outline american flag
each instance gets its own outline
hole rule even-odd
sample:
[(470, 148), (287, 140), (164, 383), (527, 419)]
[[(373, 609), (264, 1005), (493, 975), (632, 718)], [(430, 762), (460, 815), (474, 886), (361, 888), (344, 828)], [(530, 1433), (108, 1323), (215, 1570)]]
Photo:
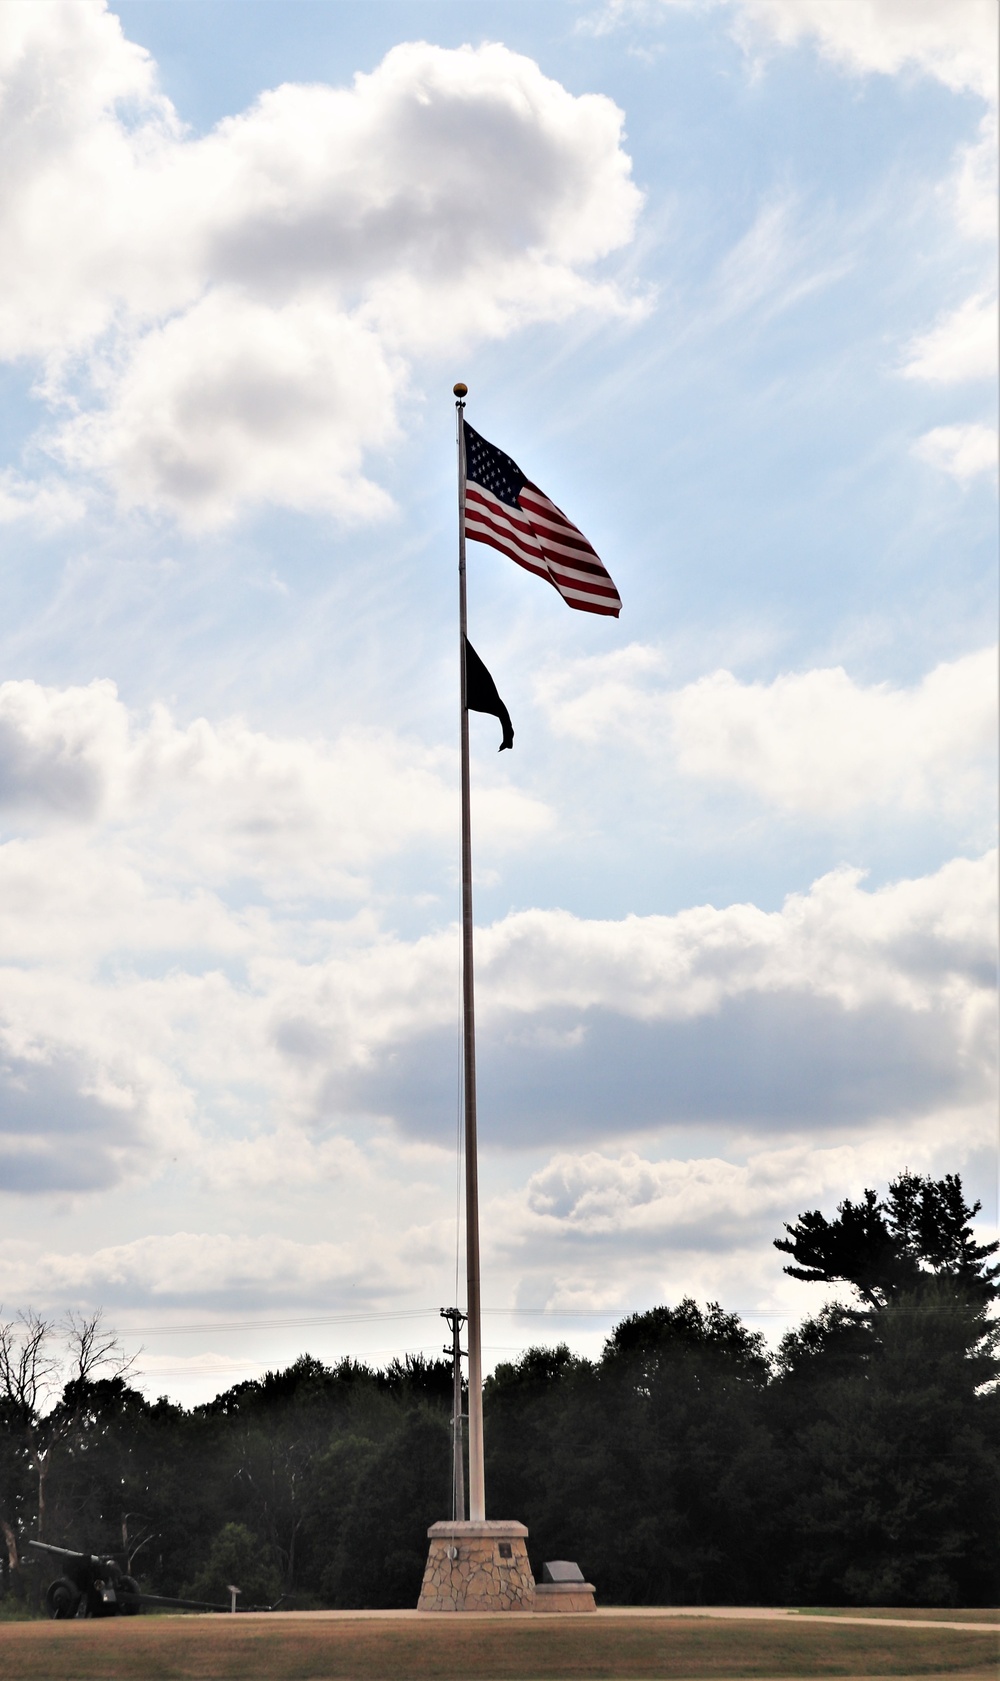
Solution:
[(613, 581), (589, 542), (552, 501), (527, 479), (515, 462), (486, 441), (463, 419), (466, 467), (465, 536), (492, 546), (528, 570), (551, 582), (571, 608), (617, 617), (622, 605)]

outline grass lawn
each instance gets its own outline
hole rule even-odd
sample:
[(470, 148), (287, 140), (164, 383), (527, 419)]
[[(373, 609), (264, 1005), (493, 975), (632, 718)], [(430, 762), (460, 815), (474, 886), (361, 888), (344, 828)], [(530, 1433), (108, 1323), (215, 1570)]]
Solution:
[(730, 1678), (943, 1676), (991, 1681), (997, 1671), (998, 1639), (991, 1633), (759, 1621), (706, 1622), (663, 1617), (597, 1619), (569, 1616), (503, 1621), (288, 1618), (273, 1617), (158, 1617), (3, 1626), (0, 1630), (0, 1673), (6, 1681), (217, 1681), (252, 1677), (256, 1681), (469, 1681), (568, 1681), (572, 1678), (692, 1678)]

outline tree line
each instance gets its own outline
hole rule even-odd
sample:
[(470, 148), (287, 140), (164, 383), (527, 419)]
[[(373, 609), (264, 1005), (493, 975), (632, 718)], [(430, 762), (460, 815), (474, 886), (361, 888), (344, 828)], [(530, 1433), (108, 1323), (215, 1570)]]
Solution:
[[(688, 1299), (623, 1318), (593, 1361), (559, 1347), (534, 1347), (496, 1369), (484, 1392), (489, 1509), (528, 1523), (531, 1559), (576, 1558), (605, 1603), (752, 1603), (973, 1606), (997, 1603), (1000, 1520), (1000, 1406), (995, 1245), (976, 1244), (960, 1177), (935, 1180), (904, 1171), (887, 1190), (842, 1203), (833, 1218), (807, 1211), (776, 1243), (793, 1277), (836, 1287), (840, 1296), (786, 1335), (775, 1353), (733, 1313)], [(114, 1555), (147, 1592), (226, 1602), (229, 1582), (242, 1588), (242, 1603), (376, 1608), (414, 1605), (426, 1557), (426, 1525), (451, 1512), (451, 1365), (413, 1355), (378, 1370), (349, 1358), (328, 1366), (308, 1355), (192, 1409), (142, 1396), (97, 1317), (67, 1323), (71, 1370), (53, 1401), (53, 1326), (32, 1313), (0, 1323), (0, 1525), (3, 1592), (10, 1603), (39, 1604), (51, 1571), (26, 1561), (29, 1538)]]

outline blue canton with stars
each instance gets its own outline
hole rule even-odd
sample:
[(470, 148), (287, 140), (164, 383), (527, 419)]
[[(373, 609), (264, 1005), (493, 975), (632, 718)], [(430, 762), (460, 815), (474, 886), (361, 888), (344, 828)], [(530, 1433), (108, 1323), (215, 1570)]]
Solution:
[(467, 422), (463, 420), (464, 428), (467, 478), (493, 494), (501, 501), (513, 507), (519, 507), (518, 492), (529, 481), (514, 461), (484, 439)]

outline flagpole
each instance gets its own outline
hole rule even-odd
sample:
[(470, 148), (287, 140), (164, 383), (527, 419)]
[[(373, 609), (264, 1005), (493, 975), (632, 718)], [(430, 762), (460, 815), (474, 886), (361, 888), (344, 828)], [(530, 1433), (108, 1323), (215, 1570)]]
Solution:
[(460, 647), (462, 966), (465, 1127), (466, 1249), (467, 1259), (469, 1472), (469, 1520), (485, 1521), (485, 1497), (483, 1432), (476, 1080), (474, 989), (469, 719), (466, 703), (466, 659), (467, 613), (465, 516), (466, 472), (463, 417), (467, 387), (461, 383), (455, 385), (458, 454)]

